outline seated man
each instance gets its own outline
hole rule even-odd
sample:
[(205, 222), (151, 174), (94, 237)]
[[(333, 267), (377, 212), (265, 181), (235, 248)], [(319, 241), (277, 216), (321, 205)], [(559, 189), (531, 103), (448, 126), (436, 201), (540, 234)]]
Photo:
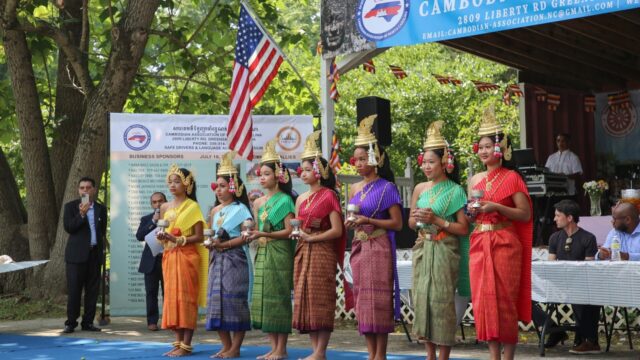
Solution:
[[(555, 211), (554, 220), (559, 231), (551, 235), (549, 243), (549, 261), (561, 260), (574, 261), (594, 260), (597, 249), (596, 237), (578, 226), (580, 209), (579, 205), (574, 200), (562, 200), (554, 205)], [(572, 307), (576, 322), (576, 334), (574, 340), (574, 345), (570, 352), (577, 354), (590, 354), (599, 353), (598, 334), (599, 306), (572, 304)], [(563, 331), (556, 331), (551, 333), (544, 347), (554, 347), (560, 342), (568, 339), (568, 335)], [(537, 306), (533, 308), (537, 324), (541, 324), (545, 316)]]
[(606, 260), (611, 258), (611, 244), (613, 236), (617, 234), (620, 241), (621, 260), (640, 261), (640, 239), (639, 214), (638, 210), (633, 204), (622, 202), (613, 208), (612, 215), (612, 223), (614, 228), (608, 233), (607, 238), (603, 246), (599, 248), (596, 258), (599, 260)]

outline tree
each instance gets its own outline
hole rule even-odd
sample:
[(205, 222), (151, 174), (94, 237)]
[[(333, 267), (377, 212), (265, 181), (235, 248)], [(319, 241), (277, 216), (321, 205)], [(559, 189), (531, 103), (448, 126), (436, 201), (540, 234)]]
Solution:
[[(201, 113), (222, 114), (227, 113), (239, 2), (226, 0), (126, 0), (121, 1), (101, 0), (0, 0), (0, 28), (3, 46), (0, 59), (0, 82), (0, 119), (0, 138), (0, 171), (3, 175), (0, 185), (0, 253), (10, 253), (16, 260), (51, 259), (45, 268), (38, 270), (29, 283), (32, 290), (49, 296), (64, 292), (64, 251), (67, 236), (61, 225), (61, 205), (77, 196), (77, 180), (84, 175), (101, 180), (106, 167), (108, 119), (109, 112)], [(304, 37), (298, 30), (286, 27), (278, 22), (283, 9), (297, 4), (298, 14), (318, 14), (318, 1), (269, 0), (252, 2), (254, 9), (283, 47), (298, 52)], [(273, 91), (285, 89), (292, 94), (271, 102), (264, 102), (256, 111), (293, 113), (316, 107), (301, 90), (302, 86), (288, 66), (283, 66)], [(24, 277), (2, 282), (1, 291), (17, 291), (25, 288)], [(297, 19), (290, 18), (288, 25), (295, 24)]]
[[(38, 270), (28, 283), (32, 290), (50, 297), (65, 291), (63, 254), (67, 236), (61, 225), (61, 205), (77, 196), (76, 182), (83, 175), (102, 180), (106, 168), (108, 119), (109, 112), (225, 114), (228, 110), (239, 6), (239, 0), (0, 0), (0, 32), (3, 46), (0, 51), (0, 203), (0, 253), (11, 254), (16, 260), (51, 259), (45, 268)], [(475, 122), (488, 101), (499, 102), (499, 94), (479, 94), (469, 83), (455, 88), (438, 85), (429, 73), (443, 73), (461, 78), (506, 83), (515, 80), (514, 70), (436, 45), (393, 48), (375, 59), (381, 68), (376, 76), (357, 70), (344, 75), (338, 84), (342, 97), (337, 106), (337, 131), (346, 148), (342, 156), (348, 158), (352, 150), (350, 141), (355, 133), (355, 98), (375, 94), (392, 100), (394, 145), (390, 152), (394, 170), (401, 171), (407, 154), (417, 155), (427, 124), (436, 119), (447, 120), (446, 136), (453, 139), (463, 163), (468, 155)], [(315, 94), (319, 93), (320, 57), (314, 54), (319, 37), (320, 0), (251, 0), (251, 5), (265, 26), (295, 65)], [(285, 62), (254, 114), (319, 114), (319, 109), (306, 86)], [(0, 292), (25, 289), (25, 275), (13, 276), (10, 282), (5, 274), (0, 279)], [(517, 115), (514, 107), (499, 106), (499, 115), (508, 122), (513, 135), (517, 130)], [(410, 71), (407, 79), (400, 81), (381, 69), (388, 64), (400, 65)]]

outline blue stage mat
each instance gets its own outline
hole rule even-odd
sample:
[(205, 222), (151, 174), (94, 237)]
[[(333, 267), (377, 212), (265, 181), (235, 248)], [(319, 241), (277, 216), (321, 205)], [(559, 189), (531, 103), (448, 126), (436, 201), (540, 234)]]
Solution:
[[(11, 335), (0, 335), (0, 360), (39, 360), (62, 359), (82, 360), (105, 359), (153, 359), (162, 358), (162, 354), (170, 349), (170, 345), (166, 343), (123, 341), (108, 341), (89, 339), (60, 337), (50, 337)], [(326, 357), (331, 360), (353, 360), (367, 359), (367, 353), (357, 352), (329, 350)], [(207, 359), (220, 349), (220, 345), (195, 344), (193, 356), (185, 357), (189, 359)], [(240, 359), (254, 359), (258, 356), (267, 352), (269, 347), (261, 346), (242, 346)], [(312, 352), (308, 349), (288, 348), (289, 359), (293, 360), (306, 357)], [(424, 360), (424, 355), (387, 355), (388, 360)]]

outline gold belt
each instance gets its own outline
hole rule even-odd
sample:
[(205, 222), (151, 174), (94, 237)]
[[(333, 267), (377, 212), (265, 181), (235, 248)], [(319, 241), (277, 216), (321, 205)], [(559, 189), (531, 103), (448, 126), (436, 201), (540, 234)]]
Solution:
[(367, 241), (371, 238), (373, 238), (381, 236), (385, 234), (386, 234), (386, 230), (379, 228), (369, 233), (365, 231), (361, 230), (356, 230), (354, 234), (354, 239), (361, 241)]
[(500, 230), (511, 226), (512, 224), (511, 222), (505, 221), (506, 222), (496, 223), (491, 223), (487, 224), (487, 223), (476, 224), (476, 226), (474, 232), (483, 232)]
[(266, 244), (272, 239), (268, 237), (260, 237), (257, 239), (259, 246), (266, 246)]
[(430, 232), (425, 229), (420, 229), (418, 232), (418, 236), (416, 240), (417, 244), (421, 243), (425, 241), (438, 241), (444, 239), (447, 235), (447, 233), (443, 230), (438, 231), (440, 232), (434, 233)]

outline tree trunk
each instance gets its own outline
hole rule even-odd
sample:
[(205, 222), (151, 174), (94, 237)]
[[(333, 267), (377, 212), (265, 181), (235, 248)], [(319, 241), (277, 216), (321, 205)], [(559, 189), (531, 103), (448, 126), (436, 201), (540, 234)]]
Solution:
[[(52, 175), (54, 183), (57, 209), (61, 209), (64, 191), (80, 132), (86, 108), (86, 100), (84, 95), (72, 86), (76, 76), (63, 51), (59, 49), (57, 75), (55, 110), (55, 118), (58, 123), (53, 139), (51, 149), (51, 163), (56, 165), (52, 168)], [(63, 30), (68, 34), (73, 45), (81, 48), (81, 53), (86, 54), (88, 49), (80, 44), (82, 33), (82, 0), (66, 0), (64, 10), (60, 10), (60, 18), (63, 23)], [(87, 55), (82, 58), (83, 66), (87, 65)], [(88, 32), (85, 37), (89, 36)]]
[[(0, 149), (0, 173), (4, 175), (0, 177), (0, 230), (0, 255), (4, 254), (8, 255), (16, 261), (29, 260), (29, 248), (26, 233), (21, 232), (25, 227), (27, 219), (26, 212), (20, 198), (17, 185), (11, 169), (1, 148)], [(7, 293), (15, 293), (20, 291), (25, 288), (25, 281), (26, 275), (24, 271), (18, 271), (0, 275), (0, 294)]]
[[(96, 89), (90, 95), (81, 133), (70, 169), (65, 191), (64, 202), (69, 201), (77, 196), (77, 180), (83, 176), (89, 176), (100, 179), (106, 165), (106, 158), (108, 122), (109, 112), (121, 112), (130, 91), (146, 45), (149, 29), (159, 4), (159, 0), (130, 0), (125, 12), (126, 16), (112, 30), (112, 49), (103, 79)], [(64, 271), (64, 250), (68, 236), (65, 232), (62, 225), (62, 215), (58, 221), (58, 228), (56, 241), (51, 254), (51, 260), (47, 265), (47, 270), (45, 274), (45, 281), (51, 296), (64, 289), (65, 280)]]
[(56, 211), (50, 211), (56, 204), (51, 173), (51, 169), (40, 104), (35, 82), (31, 57), (24, 32), (11, 29), (5, 29), (4, 38), (4, 46), (14, 93), (16, 113), (19, 125), (22, 152), (25, 175), (25, 185), (27, 193), (27, 211), (29, 222), (28, 230), (30, 258), (34, 260), (49, 258), (49, 239), (55, 234), (56, 218)]

